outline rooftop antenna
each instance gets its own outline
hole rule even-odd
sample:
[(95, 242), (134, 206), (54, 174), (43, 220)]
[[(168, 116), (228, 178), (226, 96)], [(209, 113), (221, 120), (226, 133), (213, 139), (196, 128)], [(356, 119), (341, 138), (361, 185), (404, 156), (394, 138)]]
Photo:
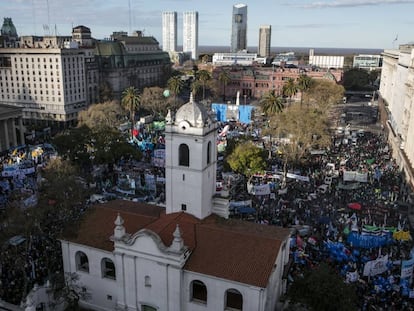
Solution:
[(43, 26), (44, 30), (46, 30), (46, 27), (48, 31), (47, 35), (50, 35), (49, 28), (50, 30), (50, 17), (49, 2), (50, 1), (46, 0), (47, 10), (47, 27)]
[(128, 10), (129, 16), (129, 34), (131, 35), (132, 32), (131, 27), (131, 1), (129, 0), (128, 2), (129, 8), (129, 12)]

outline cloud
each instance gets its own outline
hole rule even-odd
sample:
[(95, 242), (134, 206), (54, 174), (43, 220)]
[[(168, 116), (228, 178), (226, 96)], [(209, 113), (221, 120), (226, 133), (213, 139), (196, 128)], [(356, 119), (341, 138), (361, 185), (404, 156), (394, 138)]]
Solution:
[(344, 7), (354, 7), (369, 6), (382, 5), (405, 4), (414, 4), (414, 0), (339, 0), (337, 1), (324, 1), (312, 2), (308, 4), (296, 5), (298, 7), (308, 9), (316, 9)]

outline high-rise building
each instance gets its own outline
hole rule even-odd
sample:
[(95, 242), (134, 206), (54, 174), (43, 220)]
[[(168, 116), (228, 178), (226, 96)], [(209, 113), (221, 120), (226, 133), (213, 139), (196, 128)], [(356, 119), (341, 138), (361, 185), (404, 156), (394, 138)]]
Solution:
[(259, 30), (259, 41), (258, 52), (259, 56), (265, 57), (269, 57), (270, 56), (271, 38), (271, 26), (269, 25), (262, 25)]
[(177, 12), (169, 11), (171, 12), (163, 12), (162, 15), (162, 47), (163, 51), (171, 52), (177, 50)]
[(247, 5), (243, 4), (237, 4), (233, 6), (232, 23), (231, 47), (231, 52), (237, 52), (241, 50), (247, 50)]
[(191, 59), (198, 59), (198, 12), (194, 11), (184, 12), (183, 15), (183, 52), (191, 52)]

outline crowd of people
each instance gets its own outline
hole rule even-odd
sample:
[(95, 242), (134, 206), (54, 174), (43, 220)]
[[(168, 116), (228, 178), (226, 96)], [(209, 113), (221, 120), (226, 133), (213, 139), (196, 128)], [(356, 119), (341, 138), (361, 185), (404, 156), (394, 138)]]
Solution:
[[(288, 179), (283, 181), (283, 164), (274, 145), (268, 145), (260, 139), (260, 133), (244, 125), (231, 132), (248, 134), (274, 154), (268, 160), (269, 172), (252, 180), (255, 185), (268, 185), (270, 190), (266, 194), (241, 192), (242, 184), (247, 180), (239, 179), (229, 180), (229, 187), (236, 185), (237, 201), (251, 201), (250, 219), (266, 225), (274, 225), (292, 228), (291, 247), (290, 251), (292, 264), (289, 273), (289, 283), (293, 282), (322, 262), (328, 262), (346, 282), (354, 284), (357, 289), (360, 310), (412, 310), (414, 292), (411, 279), (414, 262), (414, 255), (409, 215), (410, 191), (396, 163), (392, 158), (384, 133), (354, 132), (351, 140), (342, 136), (332, 137), (332, 148), (311, 155), (306, 164), (289, 167)], [(8, 242), (1, 246), (0, 267), (0, 298), (14, 304), (19, 304), (34, 284), (43, 285), (57, 271), (63, 271), (58, 238), (66, 223), (77, 222), (88, 206), (82, 204), (63, 214), (52, 207), (42, 223), (36, 224), (37, 228), (14, 243)], [(0, 198), (9, 200), (16, 189), (27, 189), (34, 193), (37, 189), (37, 172), (18, 173), (10, 171), (10, 175), (0, 178)], [(104, 192), (113, 190), (118, 181), (117, 172), (127, 173), (136, 170), (139, 164), (123, 159), (110, 170), (106, 169), (98, 175), (95, 181), (99, 190)], [(1, 159), (4, 166), (10, 167), (14, 166), (24, 169), (23, 163), (31, 163), (34, 168), (48, 159), (36, 153), (22, 161), (24, 149)], [(147, 158), (138, 169), (142, 185), (146, 182), (146, 177), (154, 176), (163, 177), (162, 162), (155, 165)], [(162, 143), (162, 135), (142, 131), (139, 146), (145, 150)], [(157, 183), (156, 196), (162, 198), (163, 192)], [(26, 209), (26, 217), (30, 217), (30, 209)], [(219, 134), (219, 144), (224, 140)], [(153, 144), (141, 144), (145, 141)], [(231, 214), (235, 218), (241, 215)]]
[(414, 263), (414, 253), (409, 216), (410, 192), (399, 169), (392, 157), (384, 133), (359, 132), (349, 133), (355, 140), (338, 137), (332, 138), (332, 147), (328, 150), (311, 155), (306, 164), (298, 167), (290, 167), (286, 188), (281, 189), (283, 175), (281, 159), (275, 156), (268, 173), (255, 178), (256, 185), (270, 184), (271, 193), (264, 195), (253, 195), (254, 218), (258, 223), (291, 227), (294, 233), (291, 239), (291, 254), (292, 264), (289, 275), (289, 281), (293, 282), (307, 271), (316, 267), (322, 262), (328, 262), (346, 282), (354, 284), (357, 289), (359, 310), (413, 310), (412, 267)]

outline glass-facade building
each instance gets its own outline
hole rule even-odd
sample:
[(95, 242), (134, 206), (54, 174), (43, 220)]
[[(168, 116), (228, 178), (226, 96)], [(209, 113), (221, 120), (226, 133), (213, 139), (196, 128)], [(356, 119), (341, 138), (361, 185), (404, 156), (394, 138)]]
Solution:
[(237, 4), (233, 6), (232, 23), (231, 46), (231, 52), (236, 52), (247, 49), (247, 5), (243, 4)]

